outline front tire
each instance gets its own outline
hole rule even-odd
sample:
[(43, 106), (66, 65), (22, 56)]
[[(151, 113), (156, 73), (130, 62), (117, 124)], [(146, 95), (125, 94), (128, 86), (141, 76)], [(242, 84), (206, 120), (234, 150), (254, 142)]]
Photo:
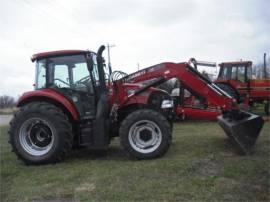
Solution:
[(159, 157), (166, 153), (169, 148), (171, 141), (171, 128), (169, 123), (165, 117), (161, 114), (153, 110), (147, 109), (141, 109), (134, 112), (127, 116), (121, 124), (119, 133), (120, 135), (121, 144), (130, 156), (139, 159), (150, 159)]
[(67, 117), (60, 109), (53, 105), (48, 103), (42, 102), (32, 102), (20, 108), (20, 109), (14, 116), (14, 117), (10, 123), (9, 137), (12, 148), (16, 155), (27, 164), (36, 164), (34, 165), (42, 164), (55, 163), (61, 161), (71, 149), (73, 137), (71, 124), (69, 122)]

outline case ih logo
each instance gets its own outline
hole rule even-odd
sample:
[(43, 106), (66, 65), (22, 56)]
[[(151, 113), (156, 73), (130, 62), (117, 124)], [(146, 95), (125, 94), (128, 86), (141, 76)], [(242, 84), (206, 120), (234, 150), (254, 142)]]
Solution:
[(145, 74), (146, 72), (146, 70), (141, 70), (143, 71), (135, 72), (135, 73), (130, 75), (127, 79), (127, 80), (131, 80), (135, 78)]

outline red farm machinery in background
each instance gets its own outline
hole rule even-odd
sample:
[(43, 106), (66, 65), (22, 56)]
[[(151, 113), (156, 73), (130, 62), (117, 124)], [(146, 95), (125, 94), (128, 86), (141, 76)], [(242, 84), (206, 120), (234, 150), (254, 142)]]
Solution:
[[(259, 103), (264, 104), (265, 115), (269, 115), (270, 107), (269, 109), (270, 95), (270, 79), (265, 78), (263, 79), (257, 79), (252, 76), (252, 61), (238, 61), (236, 62), (224, 62), (219, 64), (220, 68), (217, 79), (213, 83), (219, 87), (231, 97), (245, 110), (249, 110), (251, 106), (255, 103)], [(192, 119), (217, 120), (217, 116), (221, 114), (221, 110), (222, 106), (217, 105), (213, 104), (215, 103), (205, 102), (206, 100), (195, 93), (190, 91), (188, 86), (181, 85), (181, 80), (179, 87), (174, 89), (171, 94), (175, 102), (175, 109), (177, 117), (181, 119), (189, 118)], [(216, 67), (216, 63), (209, 62), (197, 61), (193, 58), (188, 61), (197, 70), (197, 66), (201, 66)], [(206, 73), (201, 75), (208, 79)]]
[(218, 77), (215, 82), (218, 86), (229, 94), (240, 103), (243, 103), (244, 107), (248, 109), (251, 105), (252, 107), (254, 103), (260, 103), (264, 104), (265, 114), (269, 115), (270, 110), (269, 106), (270, 98), (270, 79), (266, 75), (261, 79), (255, 78), (252, 73), (252, 61), (239, 61), (237, 62), (224, 62), (218, 65), (221, 67), (219, 72)]

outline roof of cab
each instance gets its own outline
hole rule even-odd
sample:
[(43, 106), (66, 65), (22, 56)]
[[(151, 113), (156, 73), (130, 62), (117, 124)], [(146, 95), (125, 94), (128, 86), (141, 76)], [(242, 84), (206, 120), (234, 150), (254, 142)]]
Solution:
[(248, 64), (252, 64), (252, 61), (233, 61), (231, 62), (223, 62), (219, 64), (219, 66), (226, 65), (239, 65)]
[(33, 61), (38, 60), (44, 58), (56, 56), (72, 55), (75, 54), (84, 54), (89, 52), (91, 51), (85, 50), (59, 50), (57, 51), (53, 51), (45, 52), (34, 54), (31, 58), (32, 62), (35, 62)]

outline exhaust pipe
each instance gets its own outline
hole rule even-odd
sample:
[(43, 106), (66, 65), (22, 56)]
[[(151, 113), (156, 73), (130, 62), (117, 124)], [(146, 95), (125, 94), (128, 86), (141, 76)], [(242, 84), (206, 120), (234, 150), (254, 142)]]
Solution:
[(218, 116), (218, 122), (221, 127), (222, 127), (226, 134), (235, 144), (240, 152), (244, 154), (250, 154), (254, 145), (255, 145), (257, 139), (264, 124), (264, 121), (261, 116), (256, 115), (252, 113), (244, 111), (230, 111), (225, 114)]

